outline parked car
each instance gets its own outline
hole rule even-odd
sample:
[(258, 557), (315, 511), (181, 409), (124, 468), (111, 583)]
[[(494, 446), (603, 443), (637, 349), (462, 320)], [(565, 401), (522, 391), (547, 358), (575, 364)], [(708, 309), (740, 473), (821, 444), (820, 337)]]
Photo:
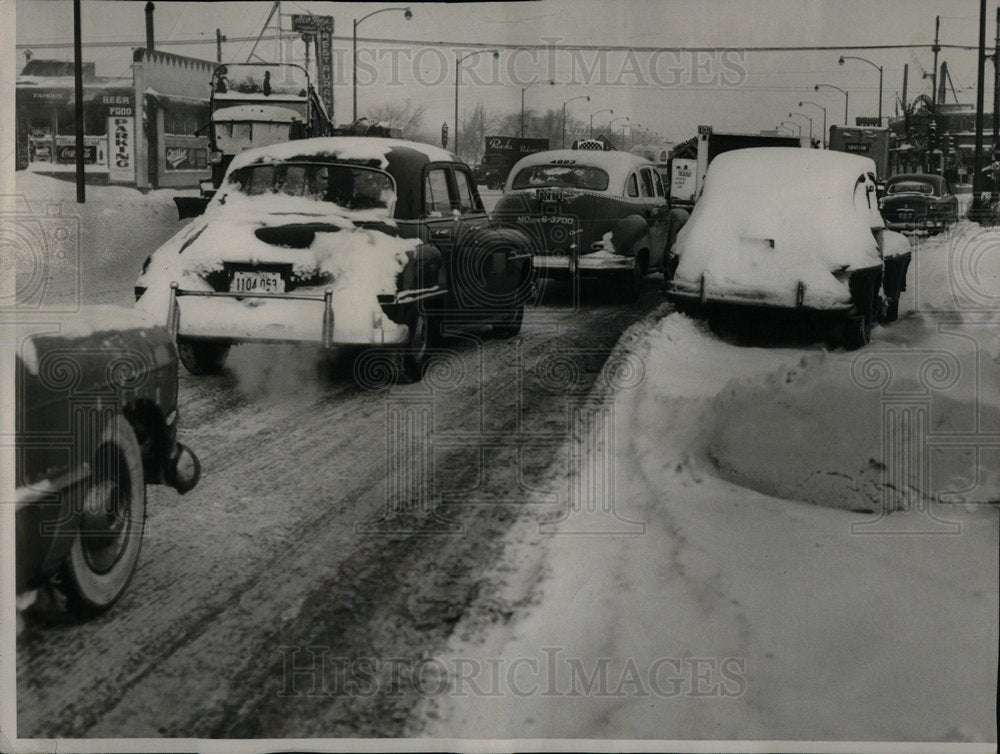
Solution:
[(875, 197), (875, 164), (867, 157), (832, 151), (769, 147), (738, 150), (721, 155), (710, 165), (702, 194), (672, 250), (667, 275), (667, 295), (681, 307), (776, 307), (837, 318), (843, 322), (845, 344), (854, 349), (869, 341), (874, 320), (895, 320), (911, 256), (909, 239), (885, 228)]
[(888, 228), (899, 231), (917, 231), (938, 232), (957, 221), (959, 214), (959, 202), (948, 181), (942, 176), (930, 174), (901, 174), (889, 178), (886, 183), (884, 195), (880, 203), (880, 210)]
[(637, 299), (643, 275), (664, 268), (667, 250), (688, 214), (671, 210), (656, 165), (641, 156), (619, 151), (587, 148), (540, 152), (519, 160), (508, 177), (504, 193), (494, 209), (493, 219), (514, 223), (532, 233), (535, 249), (534, 268), (542, 278), (598, 277), (612, 280), (625, 300)]
[(197, 457), (177, 440), (177, 355), (167, 331), (129, 309), (99, 306), (64, 324), (60, 332), (34, 335), (22, 340), (15, 362), (16, 427), (15, 454), (16, 589), (20, 602), (53, 577), (69, 608), (86, 615), (107, 609), (122, 595), (133, 576), (139, 560), (146, 514), (146, 484), (166, 484), (183, 494), (196, 486), (201, 472)]
[(147, 259), (136, 285), (137, 306), (155, 314), (176, 335), (181, 361), (195, 375), (221, 370), (231, 345), (242, 342), (311, 341), (328, 348), (343, 345), (396, 347), (403, 376), (419, 380), (444, 319), (489, 325), (502, 337), (517, 335), (532, 288), (531, 255), (527, 236), (513, 228), (491, 227), (468, 166), (445, 150), (425, 144), (375, 137), (333, 137), (303, 140), (245, 151), (233, 159), (224, 182), (204, 214)]

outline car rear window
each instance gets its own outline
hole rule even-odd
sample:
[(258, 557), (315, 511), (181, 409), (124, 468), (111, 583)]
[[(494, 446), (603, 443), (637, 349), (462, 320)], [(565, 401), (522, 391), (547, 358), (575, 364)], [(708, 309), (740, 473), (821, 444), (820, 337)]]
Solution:
[(887, 194), (904, 193), (914, 193), (933, 194), (935, 193), (933, 185), (929, 183), (921, 181), (901, 181), (890, 184), (887, 188)]
[(523, 168), (517, 173), (511, 185), (512, 189), (521, 189), (552, 186), (559, 187), (569, 187), (600, 191), (606, 190), (609, 183), (609, 176), (604, 170), (594, 167), (578, 165), (537, 165)]
[(240, 193), (252, 196), (279, 194), (333, 203), (348, 209), (368, 209), (389, 208), (395, 199), (395, 190), (393, 178), (382, 171), (358, 166), (332, 163), (297, 163), (273, 163), (246, 166), (233, 171), (226, 180)]

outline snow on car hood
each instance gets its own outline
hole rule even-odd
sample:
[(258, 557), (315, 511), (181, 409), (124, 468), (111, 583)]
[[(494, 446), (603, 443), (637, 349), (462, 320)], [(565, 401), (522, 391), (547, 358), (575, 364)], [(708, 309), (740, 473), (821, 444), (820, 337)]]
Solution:
[(877, 243), (870, 228), (882, 224), (876, 210), (869, 207), (864, 185), (856, 183), (860, 175), (875, 171), (871, 159), (841, 153), (791, 148), (770, 147), (732, 151), (719, 156), (710, 166), (703, 192), (673, 249), (680, 257), (675, 279), (696, 284), (704, 274), (707, 287), (728, 290), (752, 290), (794, 302), (796, 287), (801, 280), (806, 286), (806, 305), (821, 307), (848, 300), (847, 287), (831, 274), (834, 270), (864, 268), (880, 264)]
[[(170, 284), (176, 281), (182, 290), (212, 290), (202, 275), (221, 269), (226, 262), (291, 264), (293, 273), (306, 278), (318, 272), (328, 274), (332, 280), (322, 286), (333, 288), (335, 314), (345, 324), (354, 317), (368, 318), (379, 294), (395, 294), (397, 277), (405, 265), (408, 253), (420, 244), (419, 238), (399, 238), (380, 230), (356, 226), (360, 222), (376, 222), (389, 227), (395, 225), (384, 209), (352, 211), (331, 204), (277, 194), (250, 196), (233, 193), (225, 196), (225, 202), (213, 201), (207, 212), (169, 240), (153, 254), (136, 285), (147, 289), (136, 305), (166, 321)], [(321, 222), (331, 228), (329, 232), (318, 231), (308, 248), (289, 248), (265, 243), (254, 234), (259, 228)]]

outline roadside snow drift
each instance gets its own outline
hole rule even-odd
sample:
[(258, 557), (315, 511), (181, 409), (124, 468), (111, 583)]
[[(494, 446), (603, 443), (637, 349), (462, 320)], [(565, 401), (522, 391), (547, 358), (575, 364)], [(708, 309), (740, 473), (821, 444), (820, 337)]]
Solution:
[[(432, 688), (413, 730), (434, 736), (477, 737), (711, 740), (995, 742), (998, 592), (1000, 427), (998, 307), (990, 302), (1000, 289), (1000, 233), (966, 225), (920, 246), (897, 324), (875, 330), (872, 344), (857, 352), (732, 346), (715, 337), (704, 324), (675, 313), (631, 333), (630, 373), (645, 375), (614, 395), (608, 422), (569, 443), (583, 461), (578, 472), (564, 475), (551, 485), (564, 501), (554, 515), (529, 518), (509, 536), (506, 558), (493, 575), (488, 598), (457, 625), (450, 646), (430, 662), (448, 682), (444, 694)], [(598, 499), (567, 503), (582, 482)]]

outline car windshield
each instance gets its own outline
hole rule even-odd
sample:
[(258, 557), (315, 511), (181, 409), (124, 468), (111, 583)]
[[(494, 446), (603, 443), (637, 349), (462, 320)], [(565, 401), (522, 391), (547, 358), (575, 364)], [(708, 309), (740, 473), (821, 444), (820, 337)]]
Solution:
[(603, 169), (579, 165), (538, 165), (521, 169), (515, 177), (512, 183), (512, 189), (520, 189), (551, 186), (556, 187), (570, 187), (601, 191), (606, 190), (609, 183), (609, 176)]
[(278, 194), (332, 203), (351, 210), (376, 209), (391, 209), (395, 198), (394, 183), (392, 177), (382, 171), (353, 165), (326, 163), (296, 163), (271, 163), (246, 166), (233, 171), (227, 180), (240, 193), (251, 196)]
[(934, 194), (934, 188), (932, 184), (921, 181), (899, 181), (889, 185), (886, 192), (890, 194), (903, 193), (911, 193)]

